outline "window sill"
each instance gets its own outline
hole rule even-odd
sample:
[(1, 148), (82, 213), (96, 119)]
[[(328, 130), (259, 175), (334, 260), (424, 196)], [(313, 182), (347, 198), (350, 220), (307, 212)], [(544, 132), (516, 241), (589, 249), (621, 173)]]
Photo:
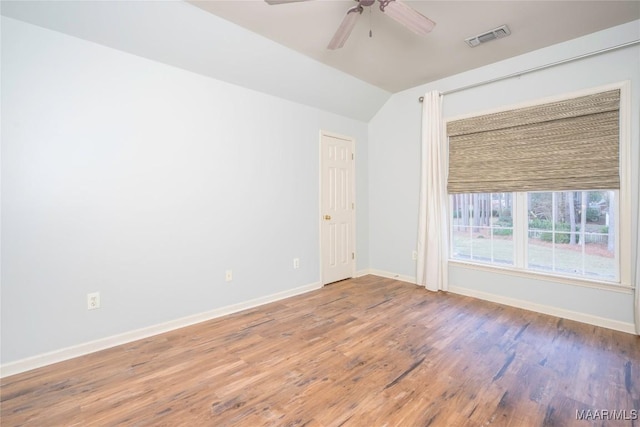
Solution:
[(574, 277), (561, 276), (526, 270), (522, 270), (511, 267), (505, 267), (475, 263), (464, 261), (449, 259), (448, 262), (451, 266), (461, 267), (474, 270), (491, 272), (525, 278), (545, 281), (550, 282), (597, 289), (617, 292), (627, 294), (633, 294), (634, 287), (628, 285), (611, 282), (592, 280)]

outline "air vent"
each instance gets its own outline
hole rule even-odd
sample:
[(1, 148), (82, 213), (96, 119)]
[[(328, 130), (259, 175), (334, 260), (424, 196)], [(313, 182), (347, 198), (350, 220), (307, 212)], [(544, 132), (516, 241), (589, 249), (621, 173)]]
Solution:
[(505, 37), (511, 34), (511, 32), (507, 25), (504, 25), (499, 27), (481, 34), (465, 39), (465, 41), (470, 47), (474, 47), (480, 44), (488, 42), (496, 39)]

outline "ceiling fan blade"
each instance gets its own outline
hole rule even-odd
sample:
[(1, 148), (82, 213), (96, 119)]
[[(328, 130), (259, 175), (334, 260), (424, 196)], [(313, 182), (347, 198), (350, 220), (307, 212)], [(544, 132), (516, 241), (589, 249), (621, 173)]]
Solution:
[(404, 3), (398, 0), (380, 0), (380, 9), (390, 17), (417, 34), (423, 36), (432, 31), (436, 24), (416, 10)]
[(291, 3), (298, 2), (309, 1), (307, 0), (265, 0), (266, 3), (270, 5), (275, 5)]
[(355, 26), (357, 19), (363, 12), (363, 8), (360, 4), (348, 10), (342, 22), (330, 42), (327, 48), (331, 50), (335, 50), (343, 47), (350, 34)]

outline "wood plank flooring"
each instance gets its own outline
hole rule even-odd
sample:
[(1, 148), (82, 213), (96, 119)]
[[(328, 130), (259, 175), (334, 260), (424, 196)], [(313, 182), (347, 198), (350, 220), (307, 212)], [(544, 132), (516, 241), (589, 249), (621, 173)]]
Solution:
[[(412, 285), (371, 275), (330, 285), (320, 290), (64, 362), (1, 379), (1, 426), (310, 426), (640, 426), (640, 420), (630, 420), (640, 412), (640, 337), (451, 294), (431, 293)], [(617, 411), (623, 420), (604, 420), (598, 410)], [(589, 420), (577, 420), (577, 411), (584, 411)]]

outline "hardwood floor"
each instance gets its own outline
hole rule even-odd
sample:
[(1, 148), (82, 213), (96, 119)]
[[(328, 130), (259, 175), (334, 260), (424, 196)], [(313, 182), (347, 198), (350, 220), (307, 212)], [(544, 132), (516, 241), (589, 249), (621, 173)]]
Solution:
[[(341, 282), (310, 293), (3, 379), (1, 383), (1, 426), (85, 426), (89, 425), (176, 426), (479, 426), (640, 426), (640, 420), (629, 420), (640, 412), (640, 337), (451, 294), (434, 294), (406, 283), (371, 276)], [(603, 420), (602, 411), (620, 410), (625, 420)], [(576, 420), (578, 410), (583, 412), (590, 420)]]

